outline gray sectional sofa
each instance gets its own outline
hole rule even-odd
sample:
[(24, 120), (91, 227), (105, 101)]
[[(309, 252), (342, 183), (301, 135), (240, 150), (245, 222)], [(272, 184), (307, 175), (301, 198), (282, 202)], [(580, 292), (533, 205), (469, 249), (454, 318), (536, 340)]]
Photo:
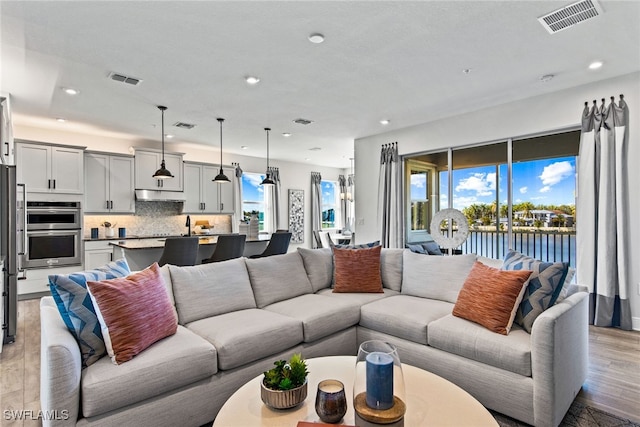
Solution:
[(468, 272), (464, 266), (475, 260), (475, 256), (433, 257), (413, 254), (408, 250), (383, 248), (380, 260), (384, 293), (332, 293), (332, 255), (329, 249), (300, 249), (295, 253), (258, 259), (239, 259), (190, 267), (164, 266), (161, 271), (171, 300), (175, 305), (179, 322), (177, 333), (156, 343), (125, 364), (114, 365), (107, 356), (82, 370), (79, 346), (65, 326), (51, 297), (41, 299), (41, 410), (60, 415), (57, 420), (43, 420), (43, 425), (124, 426), (197, 426), (212, 421), (225, 401), (244, 383), (271, 367), (274, 361), (300, 351), (305, 358), (333, 355), (355, 355), (361, 341), (382, 339), (397, 345), (402, 362), (431, 371), (461, 386), (488, 408), (536, 426), (557, 426), (586, 379), (588, 347), (587, 292), (574, 293), (543, 312), (535, 322), (531, 334), (516, 326), (505, 337), (451, 314), (457, 293)]

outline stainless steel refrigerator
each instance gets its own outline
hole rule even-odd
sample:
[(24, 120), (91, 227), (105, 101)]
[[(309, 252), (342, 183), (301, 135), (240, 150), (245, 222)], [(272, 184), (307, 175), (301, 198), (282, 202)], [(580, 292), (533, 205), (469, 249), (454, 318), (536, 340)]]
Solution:
[(5, 165), (0, 165), (0, 258), (4, 258), (2, 299), (3, 298), (2, 340), (4, 344), (15, 342), (17, 317), (17, 284), (19, 240), (18, 227), (18, 212), (16, 173), (15, 166)]

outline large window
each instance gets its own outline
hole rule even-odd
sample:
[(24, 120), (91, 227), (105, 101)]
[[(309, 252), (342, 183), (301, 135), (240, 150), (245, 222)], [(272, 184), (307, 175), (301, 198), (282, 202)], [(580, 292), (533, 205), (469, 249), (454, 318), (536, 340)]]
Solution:
[(252, 173), (244, 172), (242, 176), (242, 199), (243, 220), (248, 221), (252, 215), (256, 215), (259, 222), (259, 231), (265, 231), (265, 218), (267, 215), (267, 199), (265, 198), (264, 187), (260, 185), (265, 176), (264, 174)]
[[(474, 146), (415, 156), (405, 161), (407, 225), (407, 243), (429, 239), (430, 218), (437, 210), (452, 207), (463, 212), (470, 226), (470, 236), (459, 249), (464, 253), (473, 253), (494, 258), (502, 258), (509, 248), (549, 262), (564, 261), (576, 266), (575, 226), (576, 218), (575, 203), (576, 165), (579, 142), (579, 131), (560, 134)], [(449, 231), (445, 223), (439, 231), (446, 235)], [(437, 174), (429, 174), (429, 170), (436, 170)], [(448, 165), (450, 155), (452, 165)]]
[(340, 199), (339, 201), (340, 194), (338, 182), (322, 180), (321, 182), (322, 196), (322, 204), (321, 208), (322, 214), (322, 228), (332, 229), (341, 227), (340, 220)]

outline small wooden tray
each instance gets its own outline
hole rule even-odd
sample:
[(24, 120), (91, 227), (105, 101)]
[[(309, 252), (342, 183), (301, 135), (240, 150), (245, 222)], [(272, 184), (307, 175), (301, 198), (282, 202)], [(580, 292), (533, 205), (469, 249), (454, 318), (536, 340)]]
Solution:
[(391, 424), (402, 419), (406, 411), (406, 406), (404, 402), (396, 396), (394, 394), (394, 403), (391, 408), (384, 410), (378, 410), (370, 408), (366, 403), (366, 391), (357, 395), (354, 400), (354, 408), (358, 415), (363, 419), (370, 422), (380, 424)]

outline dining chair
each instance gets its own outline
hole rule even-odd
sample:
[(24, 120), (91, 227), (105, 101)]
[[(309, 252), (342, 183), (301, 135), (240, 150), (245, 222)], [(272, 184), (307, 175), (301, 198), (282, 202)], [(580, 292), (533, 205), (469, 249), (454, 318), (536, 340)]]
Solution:
[(320, 231), (318, 230), (313, 230), (313, 234), (316, 244), (317, 248), (323, 248), (324, 246), (320, 235)]
[(196, 264), (199, 245), (199, 237), (195, 236), (193, 237), (179, 237), (167, 238), (165, 241), (164, 248), (158, 263), (161, 266), (168, 264), (179, 266), (192, 266)]
[(286, 254), (288, 249), (292, 234), (293, 233), (288, 232), (286, 233), (273, 233), (267, 246), (264, 251), (260, 254), (250, 256), (250, 258), (258, 258), (270, 256), (275, 255)]
[(278, 229), (274, 232), (277, 233), (285, 233), (290, 231), (287, 229)]
[(202, 260), (203, 264), (208, 263), (224, 261), (236, 258), (242, 257), (243, 255), (246, 239), (246, 235), (242, 234), (226, 234), (217, 236), (217, 242), (214, 251), (210, 257)]

